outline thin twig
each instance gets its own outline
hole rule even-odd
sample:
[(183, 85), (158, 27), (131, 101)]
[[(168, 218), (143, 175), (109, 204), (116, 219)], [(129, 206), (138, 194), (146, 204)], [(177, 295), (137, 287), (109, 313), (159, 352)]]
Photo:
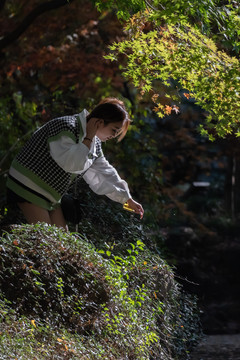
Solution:
[(182, 277), (178, 275), (174, 274), (174, 277), (179, 279), (182, 280), (186, 281), (186, 282), (191, 284), (194, 285), (198, 286), (201, 284), (197, 283), (196, 283), (187, 279), (187, 278)]
[[(152, 10), (157, 11), (157, 9), (151, 4), (150, 4), (148, 0), (144, 0), (147, 7), (148, 5)], [(165, 9), (165, 7), (160, 3), (159, 5), (161, 6), (164, 11)]]

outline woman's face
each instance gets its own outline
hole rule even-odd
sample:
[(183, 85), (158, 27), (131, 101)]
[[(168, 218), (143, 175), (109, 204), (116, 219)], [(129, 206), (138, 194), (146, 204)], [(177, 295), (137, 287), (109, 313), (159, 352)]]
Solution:
[(96, 134), (99, 138), (103, 142), (108, 140), (117, 136), (119, 132), (123, 125), (123, 123), (122, 121), (118, 122), (112, 122), (105, 125), (103, 119), (100, 124), (96, 133)]

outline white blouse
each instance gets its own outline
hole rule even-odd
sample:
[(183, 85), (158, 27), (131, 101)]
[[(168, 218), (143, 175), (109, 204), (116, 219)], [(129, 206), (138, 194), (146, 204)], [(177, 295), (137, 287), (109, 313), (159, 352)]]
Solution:
[(94, 192), (99, 195), (105, 195), (112, 200), (123, 204), (131, 197), (128, 185), (123, 179), (121, 179), (115, 168), (111, 165), (109, 163), (104, 156), (97, 157), (96, 152), (96, 137), (93, 138), (90, 150), (85, 144), (81, 143), (86, 135), (86, 117), (88, 113), (86, 110), (80, 113), (80, 119), (84, 133), (81, 140), (80, 138), (78, 144), (71, 138), (65, 135), (56, 140), (49, 142), (50, 152), (52, 157), (61, 168), (67, 172), (75, 174), (80, 174), (84, 172), (83, 178)]

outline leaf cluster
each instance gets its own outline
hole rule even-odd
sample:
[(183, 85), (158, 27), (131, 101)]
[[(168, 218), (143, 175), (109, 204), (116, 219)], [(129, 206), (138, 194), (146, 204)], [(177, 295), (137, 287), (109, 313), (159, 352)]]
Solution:
[[(21, 145), (26, 138), (33, 130), (36, 126), (36, 122), (31, 119), (37, 114), (37, 106), (35, 102), (29, 101), (24, 101), (21, 92), (16, 92), (11, 95), (13, 96), (2, 97), (0, 100), (0, 166), (3, 167), (3, 164), (11, 152), (15, 152), (17, 148)], [(12, 157), (10, 155), (10, 160)]]
[(119, 19), (124, 21), (125, 20), (129, 19), (130, 16), (145, 8), (146, 6), (145, 1), (143, 0), (134, 0), (130, 1), (122, 0), (113, 1), (115, 0), (106, 1), (92, 0), (92, 1), (99, 11), (102, 12), (108, 10), (112, 11), (113, 10), (115, 11)]
[[(152, 93), (153, 99), (156, 105), (154, 109), (160, 118), (174, 111), (178, 111), (177, 105), (181, 97), (172, 97), (169, 91), (169, 103), (165, 105), (158, 101), (159, 94), (155, 85), (159, 81), (168, 87), (171, 87), (170, 79), (175, 80), (178, 93), (185, 90), (186, 97), (191, 98), (206, 111), (206, 117), (205, 124), (201, 124), (200, 129), (202, 135), (207, 135), (211, 141), (217, 136), (224, 137), (231, 133), (240, 136), (238, 120), (240, 115), (239, 88), (239, 62), (237, 58), (231, 57), (222, 51), (218, 50), (215, 43), (189, 24), (179, 27), (173, 24), (164, 25), (154, 29), (146, 26), (152, 19), (148, 12), (135, 16), (138, 20), (134, 20), (134, 26), (129, 22), (127, 28), (130, 33), (130, 38), (121, 42), (113, 44), (110, 48), (111, 54), (105, 57), (111, 60), (117, 60), (123, 54), (126, 60), (125, 68), (123, 73), (126, 78), (131, 80), (136, 87), (141, 90), (142, 95), (146, 93)], [(144, 25), (139, 27), (139, 21)]]
[(236, 1), (226, 0), (228, 1), (216, 0), (191, 0), (187, 1), (181, 0), (174, 0), (170, 2), (166, 0), (136, 0), (128, 1), (124, 0), (112, 1), (99, 1), (92, 1), (97, 7), (99, 11), (102, 11), (114, 9), (119, 19), (128, 20), (133, 24), (135, 20), (135, 15), (139, 12), (143, 13), (147, 10), (150, 14), (151, 20), (154, 20), (155, 25), (172, 24), (179, 26), (188, 23), (197, 28), (204, 34), (216, 40), (223, 47), (232, 53), (239, 54), (240, 48), (240, 41), (239, 22), (240, 20), (239, 5)]

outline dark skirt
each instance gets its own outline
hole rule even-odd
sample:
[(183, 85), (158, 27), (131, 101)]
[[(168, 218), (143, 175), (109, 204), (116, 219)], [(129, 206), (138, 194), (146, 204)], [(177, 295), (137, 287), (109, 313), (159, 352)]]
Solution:
[(7, 203), (12, 204), (14, 204), (26, 202), (30, 203), (29, 201), (25, 199), (18, 195), (10, 189), (8, 187), (7, 190)]

